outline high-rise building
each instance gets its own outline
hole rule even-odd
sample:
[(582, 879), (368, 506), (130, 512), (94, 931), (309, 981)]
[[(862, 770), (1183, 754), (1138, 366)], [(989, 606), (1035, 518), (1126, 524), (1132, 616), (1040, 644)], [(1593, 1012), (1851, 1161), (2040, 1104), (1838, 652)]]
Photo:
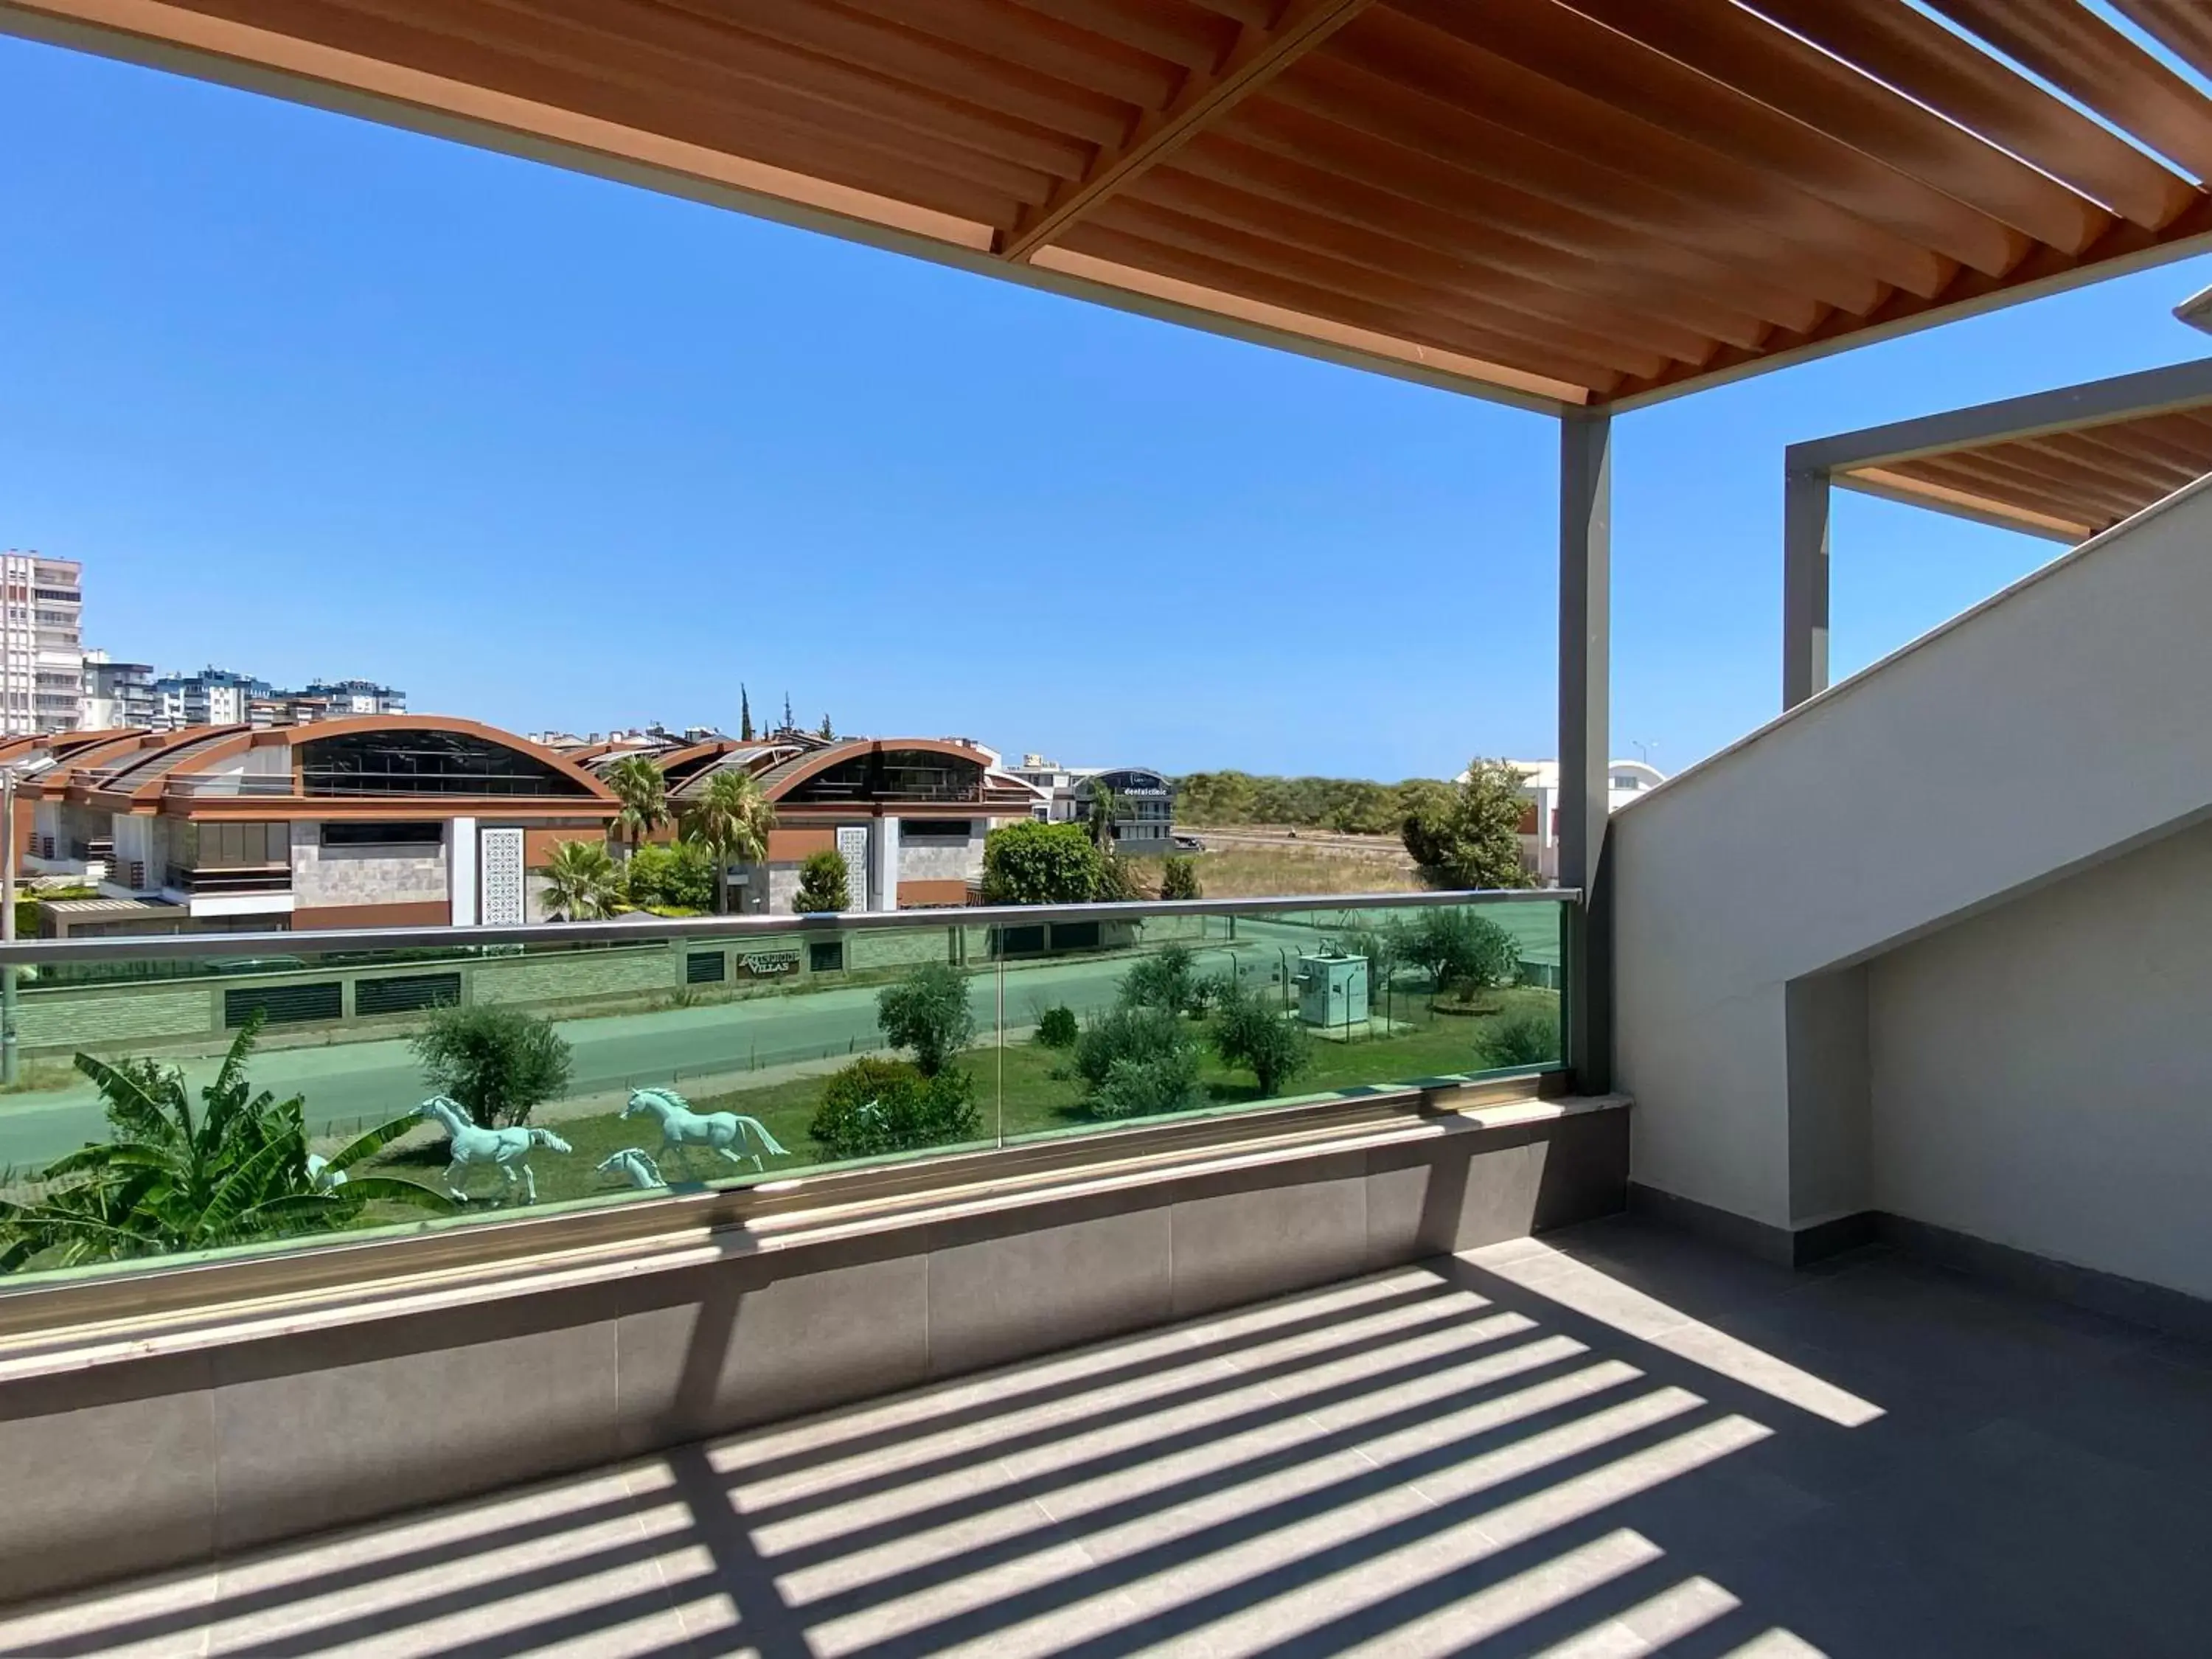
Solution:
[(47, 558), (33, 551), (10, 550), (0, 554), (0, 733), (13, 736), (72, 730), (77, 723), (82, 684), (82, 568), (76, 562)]
[(165, 727), (246, 723), (254, 701), (270, 699), (273, 691), (268, 682), (210, 665), (194, 674), (163, 676), (154, 683), (156, 702), (155, 724)]
[(106, 651), (92, 650), (84, 653), (82, 703), (78, 724), (81, 729), (92, 731), (154, 726), (161, 704), (155, 688), (155, 671), (150, 664), (113, 661)]
[(312, 681), (301, 694), (279, 694), (296, 700), (325, 699), (331, 715), (405, 714), (407, 708), (406, 695), (403, 690), (362, 679), (348, 679), (335, 681)]

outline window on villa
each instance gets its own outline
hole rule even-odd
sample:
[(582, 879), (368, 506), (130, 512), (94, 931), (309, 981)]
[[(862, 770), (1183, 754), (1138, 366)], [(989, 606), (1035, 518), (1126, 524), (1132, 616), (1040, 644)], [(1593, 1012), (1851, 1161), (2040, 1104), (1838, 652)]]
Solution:
[(973, 827), (970, 820), (915, 819), (901, 820), (900, 833), (902, 841), (965, 842), (971, 837)]
[(444, 841), (444, 826), (439, 822), (374, 823), (369, 822), (327, 822), (321, 827), (321, 842), (327, 848), (388, 847), (439, 847)]
[(785, 798), (793, 802), (876, 799), (933, 801), (974, 801), (981, 796), (983, 764), (929, 750), (893, 750), (851, 757), (797, 784)]
[(205, 823), (186, 825), (184, 847), (186, 867), (198, 869), (248, 868), (289, 865), (290, 827), (287, 822), (269, 823)]
[(469, 733), (422, 729), (349, 733), (311, 739), (299, 745), (305, 793), (310, 795), (586, 796), (591, 793), (584, 783), (538, 757)]

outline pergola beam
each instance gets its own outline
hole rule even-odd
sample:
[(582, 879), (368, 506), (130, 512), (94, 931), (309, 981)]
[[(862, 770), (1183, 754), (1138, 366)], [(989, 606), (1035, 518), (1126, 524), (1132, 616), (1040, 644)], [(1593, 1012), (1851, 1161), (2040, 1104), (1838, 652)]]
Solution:
[(1061, 185), (1041, 204), (1024, 210), (1016, 225), (1000, 237), (996, 252), (1010, 262), (1021, 262), (1060, 237), (1115, 192), (1138, 179), (1370, 4), (1372, 0), (1293, 0), (1270, 26), (1247, 22), (1218, 67), (1209, 72), (1192, 72), (1166, 107), (1143, 115), (1121, 144), (1101, 150), (1081, 176)]
[(1938, 413), (1793, 445), (1788, 449), (1788, 469), (1810, 468), (1832, 474), (1863, 468), (1888, 466), (1937, 452), (1976, 447), (2141, 417), (2212, 403), (2212, 358), (2205, 358)]

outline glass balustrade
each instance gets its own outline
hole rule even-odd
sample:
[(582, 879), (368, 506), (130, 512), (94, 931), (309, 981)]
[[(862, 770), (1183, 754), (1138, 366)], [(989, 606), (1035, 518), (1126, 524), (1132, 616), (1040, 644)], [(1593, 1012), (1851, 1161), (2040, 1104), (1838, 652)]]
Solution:
[(1386, 1087), (1555, 1068), (1561, 1053), (1561, 896), (1535, 894), (1461, 898), (1399, 894), (1341, 904), (1079, 906), (1036, 913), (991, 910), (523, 930), (504, 944), (457, 928), (319, 940), (313, 933), (70, 941), (10, 946), (15, 1076), (0, 1098), (0, 1265), (17, 1276), (230, 1249), (665, 1197), (673, 1189), (791, 1179), (842, 1167), (1090, 1134)]

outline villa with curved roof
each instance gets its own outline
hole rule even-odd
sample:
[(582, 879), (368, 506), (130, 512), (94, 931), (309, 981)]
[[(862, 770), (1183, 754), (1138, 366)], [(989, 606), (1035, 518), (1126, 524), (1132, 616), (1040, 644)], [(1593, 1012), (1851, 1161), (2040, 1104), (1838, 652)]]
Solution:
[(747, 760), (777, 814), (764, 868), (747, 872), (748, 907), (779, 912), (791, 909), (802, 860), (820, 850), (836, 851), (846, 860), (851, 908), (883, 909), (963, 904), (981, 877), (984, 838), (995, 824), (1030, 817), (1038, 792), (1000, 769), (994, 752), (958, 739), (899, 737), (830, 741), (759, 762)]
[[(492, 925), (544, 920), (537, 872), (562, 840), (605, 841), (621, 805), (603, 775), (619, 753), (568, 754), (477, 721), (425, 714), (382, 714), (266, 729), (239, 725), (55, 735), (20, 743), (19, 848), (31, 872), (85, 876), (101, 890), (80, 919), (51, 905), (69, 932)], [(720, 772), (738, 769), (757, 778), (778, 816), (764, 861), (726, 872), (732, 912), (790, 912), (805, 858), (827, 849), (846, 859), (852, 908), (963, 905), (981, 878), (984, 837), (997, 823), (1030, 817), (1041, 797), (978, 744), (939, 738), (823, 739), (780, 736), (758, 742), (722, 738), (675, 746), (653, 757), (666, 775), (674, 837), (682, 815)]]
[(109, 906), (70, 931), (325, 929), (368, 926), (500, 925), (545, 919), (533, 872), (562, 840), (604, 842), (620, 803), (593, 772), (526, 738), (477, 722), (443, 716), (396, 714), (343, 718), (292, 727), (211, 726), (94, 735), (87, 743), (52, 743), (47, 764), (27, 779), (29, 868), (94, 878)]

